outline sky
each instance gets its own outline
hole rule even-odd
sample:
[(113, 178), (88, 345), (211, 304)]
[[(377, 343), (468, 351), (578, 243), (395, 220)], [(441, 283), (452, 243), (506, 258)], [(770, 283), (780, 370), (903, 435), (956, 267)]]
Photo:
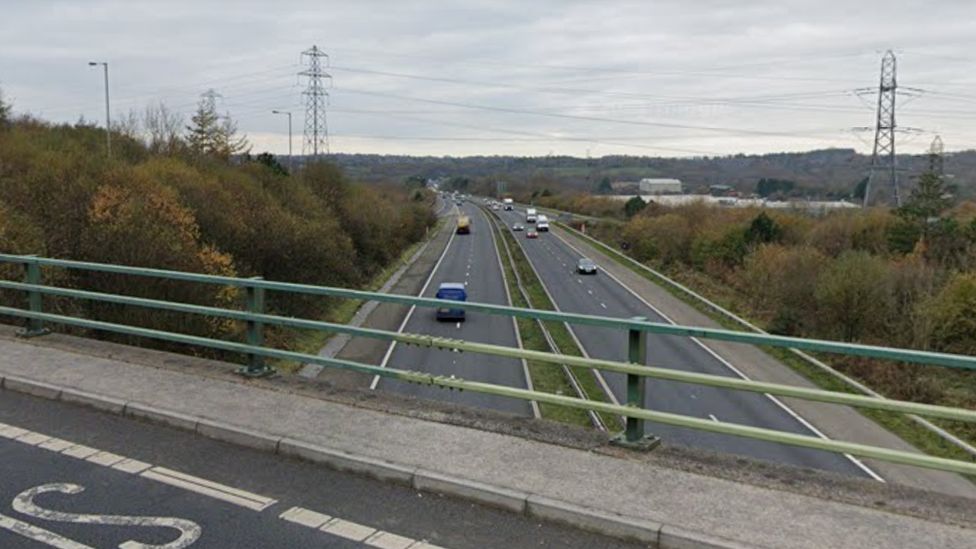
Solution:
[(116, 118), (160, 102), (190, 118), (201, 93), (211, 88), (221, 94), (218, 109), (231, 115), (257, 152), (288, 153), (288, 118), (271, 110), (292, 111), (294, 152), (300, 154), (305, 118), (302, 52), (315, 44), (329, 55), (327, 124), (331, 152), (431, 155), (711, 156), (845, 147), (871, 153), (881, 57), (888, 48), (897, 55), (899, 95), (897, 100), (898, 152), (924, 153), (938, 134), (949, 151), (976, 148), (976, 4), (972, 0), (912, 1), (791, 0), (603, 1), (540, 0), (502, 1), (296, 1), (0, 0), (0, 89), (16, 111), (54, 122), (90, 121), (104, 126), (104, 89), (101, 68), (88, 66), (89, 60), (109, 63), (111, 110)]

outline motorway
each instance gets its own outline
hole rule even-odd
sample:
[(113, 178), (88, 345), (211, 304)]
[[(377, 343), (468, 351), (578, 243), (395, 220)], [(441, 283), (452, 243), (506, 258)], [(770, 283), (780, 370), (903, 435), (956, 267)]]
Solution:
[[(579, 276), (575, 270), (577, 261), (582, 255), (554, 233), (541, 233), (537, 240), (526, 239), (523, 232), (513, 232), (559, 309), (567, 312), (626, 318), (642, 316), (653, 322), (668, 322), (661, 315), (619, 282), (601, 270), (597, 275)], [(812, 430), (790, 411), (765, 395), (657, 380), (647, 380), (645, 401), (650, 409), (809, 435), (813, 434)], [(647, 423), (645, 431), (659, 436), (666, 442), (744, 455), (772, 461), (822, 469), (857, 476), (868, 476), (865, 470), (848, 458), (832, 453), (652, 423)], [(689, 338), (648, 334), (647, 349), (648, 362), (652, 365), (723, 376), (736, 377), (729, 365), (701, 345)], [(625, 331), (580, 325), (571, 327), (586, 353), (593, 358), (627, 361), (627, 335)], [(606, 372), (605, 379), (617, 399), (623, 403), (626, 399), (626, 375)], [(526, 225), (524, 210), (498, 212), (510, 231), (514, 223)]]
[(97, 547), (145, 548), (368, 547), (383, 549), (414, 549), (506, 547), (636, 547), (619, 541), (511, 513), (326, 468), (292, 459), (220, 442), (185, 432), (68, 404), (4, 391), (0, 393), (0, 547), (82, 549)]
[[(480, 209), (468, 202), (458, 208), (471, 219), (471, 233), (453, 236), (422, 293), (423, 297), (434, 297), (441, 282), (460, 282), (466, 285), (469, 300), (503, 305), (510, 304), (489, 220)], [(428, 348), (393, 345), (382, 365), (448, 376), (454, 375), (465, 379), (527, 389), (526, 370), (522, 361), (469, 353), (464, 354)], [(416, 308), (411, 310), (401, 331), (426, 334), (515, 347), (519, 345), (513, 320), (503, 316), (469, 313), (463, 322), (436, 321), (434, 309)], [(533, 408), (528, 402), (477, 393), (452, 391), (377, 377), (373, 381), (373, 387), (427, 399), (434, 399), (498, 410), (523, 416), (533, 416)]]

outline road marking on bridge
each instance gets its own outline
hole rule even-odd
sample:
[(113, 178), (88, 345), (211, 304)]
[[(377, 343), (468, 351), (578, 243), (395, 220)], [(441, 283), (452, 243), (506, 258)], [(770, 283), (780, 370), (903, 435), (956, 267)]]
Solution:
[[(254, 511), (261, 512), (276, 504), (277, 500), (198, 477), (138, 460), (14, 426), (0, 423), (0, 437), (50, 451), (210, 497)], [(15, 499), (14, 510), (46, 520), (93, 524), (171, 527), (181, 531), (181, 537), (173, 542), (157, 547), (172, 549), (184, 548), (196, 541), (200, 534), (193, 535), (193, 526), (200, 527), (191, 521), (170, 517), (91, 515), (64, 513), (40, 508), (32, 501), (36, 495), (47, 492), (80, 493), (85, 487), (73, 484), (49, 484), (36, 487), (21, 493)], [(292, 507), (278, 516), (284, 520), (381, 549), (443, 549), (424, 540), (417, 540), (300, 507)], [(34, 525), (0, 514), (0, 528), (58, 549), (94, 549), (89, 546)], [(120, 549), (136, 549), (149, 546), (130, 540), (120, 545)]]
[(75, 541), (43, 528), (0, 514), (0, 528), (5, 529), (21, 536), (58, 549), (95, 549), (89, 546)]
[(12, 509), (25, 515), (47, 521), (94, 525), (150, 527), (176, 529), (180, 535), (176, 540), (160, 545), (147, 545), (131, 539), (120, 544), (119, 549), (147, 549), (151, 547), (159, 549), (183, 549), (197, 541), (202, 533), (202, 528), (195, 522), (177, 517), (86, 514), (59, 511), (43, 508), (33, 501), (36, 496), (52, 492), (74, 495), (82, 492), (86, 489), (80, 485), (68, 483), (50, 483), (25, 490), (16, 496), (12, 502)]
[(218, 483), (158, 466), (141, 472), (140, 476), (191, 491), (256, 511), (263, 511), (278, 501), (273, 499)]
[(0, 436), (50, 451), (130, 474), (137, 474), (142, 477), (204, 495), (256, 511), (261, 511), (274, 504), (276, 500), (197, 477), (116, 454), (69, 441), (48, 436), (44, 434), (0, 423)]
[(334, 517), (301, 507), (293, 507), (278, 515), (281, 519), (313, 529), (381, 549), (442, 549), (424, 540), (417, 540), (354, 522)]

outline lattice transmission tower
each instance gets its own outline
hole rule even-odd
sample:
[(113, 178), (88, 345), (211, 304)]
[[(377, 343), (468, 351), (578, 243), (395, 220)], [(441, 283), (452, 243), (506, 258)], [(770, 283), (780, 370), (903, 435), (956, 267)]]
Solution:
[(326, 110), (329, 95), (323, 82), (327, 78), (331, 84), (331, 75), (324, 71), (323, 65), (328, 66), (328, 55), (314, 45), (309, 49), (302, 52), (301, 59), (306, 68), (297, 74), (301, 77), (306, 77), (307, 81), (306, 89), (302, 92), (305, 99), (305, 119), (303, 145), (302, 149), (303, 155), (311, 155), (313, 160), (317, 160), (321, 154), (329, 154), (328, 132), (326, 118)]
[(887, 50), (882, 59), (880, 81), (878, 92), (877, 114), (873, 152), (868, 180), (864, 192), (863, 207), (867, 207), (871, 201), (873, 187), (886, 180), (887, 185), (874, 192), (888, 198), (888, 192), (896, 206), (902, 205), (898, 181), (898, 170), (896, 162), (895, 141), (895, 133), (896, 127), (895, 110), (897, 86), (896, 69), (896, 59), (893, 51)]

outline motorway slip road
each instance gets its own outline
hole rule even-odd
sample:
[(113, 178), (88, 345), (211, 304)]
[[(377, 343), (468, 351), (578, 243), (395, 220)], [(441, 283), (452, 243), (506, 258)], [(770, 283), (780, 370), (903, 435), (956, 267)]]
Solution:
[[(403, 475), (426, 493), (441, 491), (496, 504), (516, 512), (540, 512), (578, 524), (615, 525), (637, 535), (655, 534), (665, 547), (672, 540), (711, 539), (719, 547), (739, 544), (763, 547), (912, 547), (969, 548), (976, 537), (976, 500), (937, 495), (873, 482), (823, 476), (818, 488), (833, 497), (843, 492), (852, 502), (840, 502), (790, 491), (793, 482), (776, 484), (777, 489), (712, 477), (666, 466), (651, 456), (636, 456), (608, 448), (577, 449), (398, 414), (390, 414), (292, 392), (284, 381), (239, 382), (212, 370), (207, 377), (187, 372), (192, 365), (214, 364), (194, 359), (55, 335), (28, 341), (17, 340), (6, 328), (0, 330), (0, 375), (6, 379), (0, 398), (9, 399), (11, 390), (30, 390), (52, 398), (80, 398), (70, 391), (86, 392), (85, 400), (158, 417), (215, 437), (235, 438), (236, 443), (266, 448), (268, 457), (285, 448), (319, 448), (317, 456), (329, 451), (345, 460), (384, 470), (387, 478)], [(95, 495), (116, 493), (113, 479), (93, 483), (92, 472), (64, 470), (78, 474), (51, 478), (40, 474), (14, 489), (8, 483), (17, 478), (4, 473), (4, 498), (51, 483), (76, 483)], [(328, 515), (324, 510), (246, 485), (252, 475), (231, 465), (217, 481), (233, 486), (235, 478), (245, 483), (241, 488), (282, 502), (277, 517), (295, 505)], [(73, 441), (176, 471), (171, 461), (139, 452), (140, 445), (110, 447), (106, 441), (84, 439)], [(387, 527), (387, 522), (335, 512), (342, 520), (416, 539), (410, 532)], [(37, 494), (34, 500), (41, 508), (51, 508), (80, 495)], [(114, 506), (113, 513), (181, 518), (174, 508), (161, 512), (148, 508), (133, 512)], [(49, 437), (69, 438), (40, 424), (23, 427)], [(164, 453), (174, 444), (162, 439), (158, 445), (148, 444), (148, 451)], [(23, 423), (23, 419), (0, 412), (0, 423)], [(213, 460), (232, 460), (241, 450), (226, 450)], [(305, 485), (310, 495), (327, 485), (310, 482)], [(79, 437), (89, 431), (88, 421), (74, 427)], [(164, 501), (163, 494), (149, 494), (146, 501)], [(11, 516), (9, 498), (0, 514)], [(29, 459), (56, 460), (61, 458), (49, 455)], [(195, 470), (182, 470), (190, 475), (206, 476)], [(18, 385), (11, 375), (30, 382)]]

